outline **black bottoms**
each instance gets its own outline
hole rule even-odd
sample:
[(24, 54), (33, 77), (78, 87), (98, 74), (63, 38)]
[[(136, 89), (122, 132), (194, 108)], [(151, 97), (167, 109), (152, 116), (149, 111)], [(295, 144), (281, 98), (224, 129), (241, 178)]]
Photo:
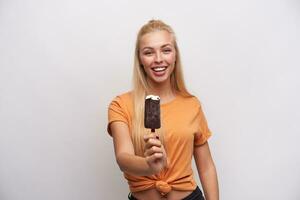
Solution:
[[(193, 192), (183, 199), (181, 200), (205, 200), (203, 196), (202, 192), (198, 186), (197, 186), (195, 190)], [(128, 199), (131, 200), (139, 200), (137, 199), (130, 193), (129, 192)]]

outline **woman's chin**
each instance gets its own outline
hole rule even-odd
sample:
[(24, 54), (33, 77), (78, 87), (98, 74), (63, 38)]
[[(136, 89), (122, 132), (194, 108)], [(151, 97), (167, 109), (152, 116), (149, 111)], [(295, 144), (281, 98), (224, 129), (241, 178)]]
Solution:
[(165, 77), (151, 77), (151, 82), (155, 84), (162, 84), (168, 81), (169, 79), (167, 76)]

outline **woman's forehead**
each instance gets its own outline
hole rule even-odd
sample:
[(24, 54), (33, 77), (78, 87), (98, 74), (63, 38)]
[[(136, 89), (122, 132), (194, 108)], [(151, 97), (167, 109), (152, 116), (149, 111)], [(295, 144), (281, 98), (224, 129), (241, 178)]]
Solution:
[(168, 44), (172, 46), (173, 46), (174, 40), (173, 35), (170, 33), (166, 31), (154, 31), (156, 32), (151, 32), (146, 34), (141, 37), (140, 44), (140, 49), (148, 47), (151, 48), (158, 48), (164, 46)]

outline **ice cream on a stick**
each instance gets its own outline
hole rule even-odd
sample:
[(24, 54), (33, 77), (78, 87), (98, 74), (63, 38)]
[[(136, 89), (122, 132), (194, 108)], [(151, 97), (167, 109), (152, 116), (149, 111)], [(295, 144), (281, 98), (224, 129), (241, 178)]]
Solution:
[(151, 129), (151, 132), (155, 132), (155, 129), (159, 129), (161, 127), (160, 114), (160, 98), (159, 96), (151, 95), (147, 95), (145, 101), (145, 111), (144, 122), (145, 128), (147, 128)]

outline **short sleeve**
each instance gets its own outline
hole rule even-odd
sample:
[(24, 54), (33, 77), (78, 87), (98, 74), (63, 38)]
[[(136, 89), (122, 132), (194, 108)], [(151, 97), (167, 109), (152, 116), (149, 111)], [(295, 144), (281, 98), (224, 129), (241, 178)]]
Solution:
[(207, 123), (207, 121), (204, 114), (200, 104), (200, 101), (199, 104), (197, 111), (197, 120), (196, 120), (198, 124), (198, 130), (196, 134), (195, 133), (194, 142), (194, 146), (199, 146), (205, 143), (211, 135), (212, 135)]
[(124, 122), (128, 125), (129, 123), (128, 114), (126, 110), (126, 108), (122, 100), (118, 95), (117, 97), (115, 97), (109, 105), (108, 110), (108, 120), (107, 131), (111, 136), (110, 124), (115, 121), (120, 121)]

